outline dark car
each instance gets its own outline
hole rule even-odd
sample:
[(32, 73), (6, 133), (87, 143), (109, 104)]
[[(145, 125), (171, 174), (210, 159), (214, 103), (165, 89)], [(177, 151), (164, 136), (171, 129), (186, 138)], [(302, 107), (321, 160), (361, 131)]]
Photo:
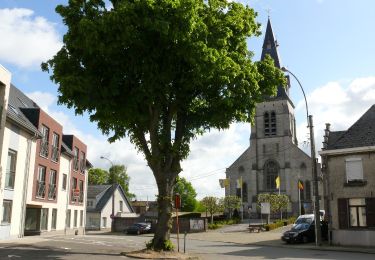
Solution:
[(136, 223), (126, 229), (125, 232), (128, 234), (135, 234), (139, 235), (140, 234), (149, 233), (151, 230), (151, 224), (147, 223)]
[[(298, 224), (291, 228), (291, 230), (284, 232), (281, 238), (281, 239), (287, 243), (293, 243), (300, 242), (305, 243), (315, 241), (315, 226), (314, 222), (309, 223), (305, 222), (306, 223), (302, 223)], [(322, 236), (323, 239), (327, 238), (327, 231), (328, 231), (326, 222), (321, 222), (321, 226)]]

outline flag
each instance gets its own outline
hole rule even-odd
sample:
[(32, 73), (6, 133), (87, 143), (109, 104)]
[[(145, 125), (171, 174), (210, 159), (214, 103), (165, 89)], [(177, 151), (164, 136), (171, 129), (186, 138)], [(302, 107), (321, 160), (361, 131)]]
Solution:
[(240, 189), (242, 188), (242, 177), (239, 178), (241, 179), (237, 179), (236, 183), (236, 187)]
[(229, 187), (230, 182), (228, 178), (224, 179), (219, 179), (219, 181), (221, 188)]
[(300, 181), (298, 181), (298, 188), (299, 190), (303, 190), (304, 188), (303, 183)]
[(224, 185), (225, 187), (229, 187), (230, 185), (230, 179), (226, 178), (225, 180), (224, 178)]
[(275, 179), (276, 187), (278, 189), (280, 189), (280, 177), (279, 176)]

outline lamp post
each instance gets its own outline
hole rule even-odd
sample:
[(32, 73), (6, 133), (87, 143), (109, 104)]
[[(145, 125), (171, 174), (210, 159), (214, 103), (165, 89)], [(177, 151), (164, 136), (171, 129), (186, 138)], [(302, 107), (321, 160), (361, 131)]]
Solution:
[(287, 68), (283, 67), (281, 69), (282, 71), (290, 73), (295, 79), (298, 83), (302, 91), (304, 97), (306, 109), (306, 114), (308, 126), (310, 132), (311, 150), (312, 175), (313, 179), (314, 204), (314, 208), (315, 230), (315, 240), (316, 246), (320, 246), (321, 244), (321, 239), (320, 218), (319, 199), (318, 186), (317, 165), (317, 161), (315, 151), (315, 147), (313, 127), (313, 120), (312, 115), (309, 115), (308, 109), (308, 105), (305, 93), (303, 88), (302, 85), (297, 77), (290, 71)]
[[(114, 224), (114, 215), (115, 209), (114, 211), (115, 205), (115, 197), (114, 199), (115, 195), (115, 179), (113, 175), (113, 180), (112, 187), (113, 191), (112, 200), (112, 206), (111, 223), (111, 232), (113, 232), (115, 231)], [(109, 161), (111, 163), (111, 167), (110, 170), (112, 168), (113, 170), (114, 165), (112, 161), (109, 159), (103, 156), (101, 156), (100, 159), (103, 159)]]

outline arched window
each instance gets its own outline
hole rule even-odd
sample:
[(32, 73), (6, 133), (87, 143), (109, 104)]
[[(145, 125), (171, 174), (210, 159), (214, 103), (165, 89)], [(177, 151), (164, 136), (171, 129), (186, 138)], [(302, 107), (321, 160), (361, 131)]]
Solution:
[(306, 200), (310, 201), (311, 199), (311, 186), (310, 181), (306, 181), (305, 184), (305, 190)]
[(268, 112), (265, 112), (264, 117), (264, 135), (266, 136), (270, 136), (270, 117)]
[(242, 201), (247, 203), (248, 201), (248, 192), (247, 183), (245, 182), (243, 182), (242, 187)]
[(265, 163), (264, 170), (265, 184), (266, 190), (276, 190), (276, 178), (278, 177), (279, 173), (279, 167), (277, 162), (273, 160), (270, 160)]
[(271, 120), (270, 129), (270, 135), (275, 136), (277, 131), (276, 130), (276, 116), (275, 112), (271, 112), (271, 117), (270, 122)]

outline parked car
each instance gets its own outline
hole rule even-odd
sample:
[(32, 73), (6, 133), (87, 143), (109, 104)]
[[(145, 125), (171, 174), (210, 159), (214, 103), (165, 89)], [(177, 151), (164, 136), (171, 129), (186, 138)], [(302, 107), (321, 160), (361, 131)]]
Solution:
[(146, 233), (150, 233), (151, 229), (151, 224), (147, 223), (135, 223), (126, 229), (125, 232), (128, 234), (137, 234), (137, 235)]
[[(297, 224), (291, 228), (291, 230), (284, 232), (281, 238), (281, 239), (287, 243), (293, 243), (300, 242), (305, 243), (315, 241), (315, 225), (314, 221), (309, 218), (301, 218), (300, 223)], [(323, 239), (327, 238), (328, 231), (328, 227), (327, 222), (321, 221), (321, 234)]]
[(293, 227), (294, 227), (299, 224), (305, 223), (309, 224), (313, 223), (315, 218), (314, 219), (314, 214), (306, 214), (304, 215), (300, 215), (296, 220), (293, 225)]

